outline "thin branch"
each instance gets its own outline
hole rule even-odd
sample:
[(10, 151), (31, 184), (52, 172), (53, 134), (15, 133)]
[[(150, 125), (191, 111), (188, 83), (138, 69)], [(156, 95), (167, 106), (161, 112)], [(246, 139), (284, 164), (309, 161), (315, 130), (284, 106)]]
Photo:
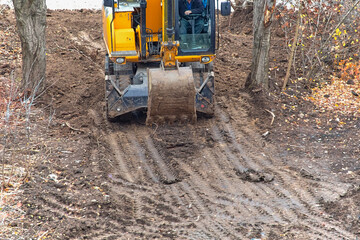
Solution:
[[(348, 16), (356, 7), (360, 2), (360, 0), (357, 0), (340, 21), (334, 28), (333, 30), (326, 40), (322, 45), (318, 51), (319, 52), (316, 52), (314, 57), (312, 58), (310, 62), (311, 68), (307, 76), (308, 81), (310, 79), (317, 64), (314, 63), (314, 59), (320, 54), (318, 53), (322, 54), (322, 52), (327, 44), (330, 40), (338, 28), (344, 21)], [(322, 58), (321, 56), (320, 59)]]
[(301, 23), (302, 5), (301, 1), (299, 1), (298, 12), (298, 17), (297, 22), (294, 39), (293, 42), (290, 55), (289, 57), (287, 70), (285, 78), (283, 84), (282, 90), (284, 91), (285, 89), (290, 76), (290, 72), (294, 56), (294, 53), (297, 45), (299, 32), (299, 28)]
[(271, 126), (273, 123), (275, 118), (275, 114), (269, 110), (265, 109), (265, 111), (269, 112), (272, 116), (272, 120), (270, 124)]

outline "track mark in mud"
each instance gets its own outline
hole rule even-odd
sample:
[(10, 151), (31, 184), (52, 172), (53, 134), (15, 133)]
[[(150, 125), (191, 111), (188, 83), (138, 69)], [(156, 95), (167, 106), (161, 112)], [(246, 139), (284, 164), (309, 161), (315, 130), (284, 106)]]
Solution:
[(133, 182), (134, 180), (124, 159), (123, 151), (119, 148), (118, 142), (117, 135), (113, 133), (112, 133), (108, 135), (107, 140), (112, 150), (114, 157), (117, 161), (119, 168), (119, 172), (124, 179), (130, 182)]
[(247, 169), (244, 165), (240, 163), (239, 158), (236, 157), (228, 147), (228, 144), (221, 138), (221, 134), (219, 129), (217, 126), (213, 126), (212, 129), (212, 133), (215, 140), (215, 141), (219, 143), (220, 148), (224, 151), (226, 156), (230, 161), (236, 170), (243, 172), (245, 172)]
[(40, 196), (38, 198), (43, 204), (42, 203), (43, 208), (42, 211), (50, 211), (56, 216), (61, 219), (62, 218), (70, 218), (77, 219), (81, 217), (81, 213), (80, 209), (76, 209), (75, 207), (71, 207), (58, 201), (59, 196), (56, 197), (52, 196), (47, 196), (46, 199), (44, 197)]
[(144, 166), (143, 162), (139, 159), (139, 155), (141, 158), (143, 149), (134, 149), (134, 146), (127, 136), (130, 135), (121, 131), (117, 131), (119, 132), (116, 132), (118, 141), (120, 141), (118, 143), (123, 153), (123, 156), (125, 163), (128, 167), (130, 172), (129, 172), (132, 176), (135, 182), (139, 183), (143, 183), (148, 181), (148, 176), (146, 173), (146, 165)]
[(93, 119), (94, 123), (97, 128), (94, 127), (94, 129), (99, 130), (98, 128), (100, 127), (102, 122), (103, 122), (103, 120), (99, 115), (94, 109), (88, 109), (88, 115), (91, 116), (89, 117)]
[(146, 160), (145, 151), (140, 145), (138, 141), (136, 139), (132, 134), (128, 134), (128, 137), (132, 145), (136, 149), (136, 153), (144, 169), (153, 182), (158, 183), (159, 183), (159, 179), (157, 178), (149, 165)]
[[(194, 197), (197, 203), (204, 207), (200, 208), (202, 216), (206, 218), (208, 217), (213, 218), (213, 222), (217, 223), (217, 228), (221, 229), (225, 232), (228, 232), (231, 236), (229, 229), (232, 229), (234, 227), (232, 225), (228, 226), (227, 222), (223, 220), (228, 220), (228, 218), (234, 217), (222, 212), (220, 204), (216, 203), (219, 196), (212, 188), (204, 178), (206, 178), (199, 173), (201, 172), (193, 171), (191, 166), (188, 166), (184, 163), (180, 163), (180, 168), (189, 174), (189, 182), (192, 182), (191, 187), (188, 185), (182, 187), (192, 192), (190, 196)], [(218, 207), (212, 208), (205, 207), (209, 205), (217, 206)], [(223, 214), (223, 217), (220, 216)]]
[[(198, 210), (198, 214), (197, 221), (201, 221), (199, 222), (206, 221), (207, 223), (207, 220), (211, 219), (214, 221), (210, 224), (204, 224), (203, 226), (205, 231), (212, 235), (209, 235), (218, 239), (222, 239), (227, 236), (225, 235), (224, 235), (223, 231), (217, 231), (222, 228), (223, 228), (214, 218), (209, 210), (205, 207), (206, 205), (203, 199), (199, 197), (199, 196), (186, 181), (183, 181), (179, 183), (181, 187), (180, 188), (187, 196), (189, 199), (190, 203), (189, 208), (195, 208)], [(216, 226), (211, 226), (214, 224)]]
[[(175, 148), (184, 155), (187, 154), (188, 148), (194, 149), (198, 146), (191, 145), (187, 146), (188, 142), (195, 142), (192, 138), (194, 134), (188, 134), (182, 131), (182, 135), (177, 138), (175, 143), (173, 142), (173, 138), (176, 131), (181, 130), (173, 127), (171, 131), (165, 130), (167, 131), (158, 130), (160, 140), (152, 140), (148, 134), (141, 134), (141, 137), (152, 158), (148, 160), (149, 164), (155, 165), (157, 170), (160, 167), (167, 171), (160, 174), (166, 177), (169, 173), (174, 176), (173, 170), (181, 172), (187, 176), (189, 176), (189, 181), (185, 180), (169, 186), (173, 195), (172, 198), (176, 200), (180, 206), (185, 204), (186, 206), (185, 214), (190, 217), (193, 222), (199, 228), (197, 234), (201, 235), (205, 239), (217, 238), (222, 239), (232, 236), (231, 230), (233, 226), (227, 224), (224, 220), (229, 220), (225, 214), (222, 219), (220, 216), (214, 216), (212, 207), (211, 209), (206, 206), (209, 204), (213, 204), (214, 202), (212, 198), (206, 196), (209, 190), (203, 190), (203, 188), (207, 189), (207, 184), (200, 184), (201, 180), (197, 177), (199, 172), (201, 172), (194, 167), (194, 172), (191, 166), (183, 163), (184, 159), (181, 158), (177, 159), (178, 155), (170, 153)], [(167, 161), (177, 161), (176, 169), (170, 168)], [(214, 226), (208, 224), (209, 219), (212, 222)], [(192, 162), (191, 160), (187, 159), (186, 162)]]
[[(231, 120), (222, 110), (218, 109), (216, 111), (221, 122), (221, 130), (215, 125), (213, 128), (213, 135), (227, 158), (229, 158), (230, 162), (234, 162), (234, 159), (238, 158), (246, 169), (251, 166), (255, 169), (270, 171), (275, 177), (275, 183), (261, 185), (252, 188), (256, 193), (257, 199), (267, 199), (272, 204), (264, 203), (261, 206), (271, 213), (272, 209), (281, 214), (280, 219), (289, 222), (297, 221), (311, 229), (311, 236), (325, 236), (330, 239), (339, 237), (343, 234), (350, 236), (352, 235), (332, 224), (327, 226), (333, 229), (333, 234), (328, 231), (324, 231), (321, 227), (315, 227), (317, 224), (324, 227), (323, 222), (328, 220), (326, 216), (320, 216), (321, 209), (319, 208), (318, 199), (310, 189), (314, 189), (314, 184), (309, 181), (304, 181), (288, 171), (283, 172), (285, 169), (281, 162), (279, 166), (275, 166), (271, 163), (277, 162), (259, 151), (262, 147), (262, 140), (254, 138), (256, 135), (248, 128), (244, 129), (241, 125), (237, 125), (234, 131)], [(305, 189), (301, 189), (297, 186), (305, 186)], [(235, 114), (234, 118), (240, 118)], [(243, 136), (250, 136), (251, 142), (249, 138)], [(237, 166), (235, 161), (234, 167)], [(242, 160), (246, 161), (243, 164)]]
[[(222, 186), (226, 185), (225, 189), (219, 191), (221, 195), (228, 195), (227, 197), (236, 201), (243, 206), (249, 209), (249, 205), (250, 205), (251, 211), (249, 211), (253, 214), (257, 212), (259, 214), (254, 214), (259, 217), (257, 218), (266, 219), (270, 218), (280, 223), (286, 221), (282, 217), (277, 215), (266, 203), (259, 202), (255, 204), (250, 204), (248, 203), (255, 203), (252, 199), (257, 199), (260, 193), (253, 193), (255, 185), (246, 186), (246, 183), (238, 183), (232, 188), (234, 179), (229, 179), (228, 184), (224, 184), (225, 179), (229, 178), (229, 174), (235, 172), (233, 171), (234, 165), (237, 166), (241, 165), (239, 158), (229, 149), (225, 143), (225, 141), (221, 139), (220, 135), (217, 130), (217, 127), (214, 127), (214, 135), (216, 135), (215, 139), (220, 143), (222, 149), (226, 149), (223, 156), (222, 151), (217, 151), (216, 147), (210, 152), (205, 155), (208, 163), (217, 162), (215, 166), (213, 163), (211, 169), (213, 170), (217, 168), (216, 165), (224, 169), (224, 171), (229, 173), (223, 175), (219, 175), (218, 179), (222, 179)], [(232, 178), (236, 178), (236, 174), (232, 174)], [(245, 172), (248, 168), (243, 167), (242, 168)], [(232, 190), (229, 194), (228, 192), (231, 187)], [(211, 155), (217, 156), (213, 158)], [(222, 189), (219, 185), (218, 189)], [(245, 198), (241, 197), (239, 196), (244, 196)], [(239, 208), (238, 211), (242, 211)]]
[(147, 147), (150, 152), (150, 153), (153, 158), (155, 163), (158, 167), (159, 172), (160, 170), (161, 176), (161, 181), (166, 184), (171, 184), (175, 183), (179, 181), (172, 172), (172, 171), (167, 165), (164, 161), (162, 157), (154, 145), (153, 141), (149, 135), (147, 135), (144, 140)]
[[(246, 219), (250, 219), (257, 214), (257, 210), (247, 203), (251, 201), (250, 199), (242, 201), (240, 200), (245, 198), (239, 196), (245, 196), (242, 190), (239, 191), (235, 186), (237, 186), (233, 182), (233, 180), (228, 177), (225, 173), (228, 171), (224, 168), (222, 163), (218, 162), (214, 159), (221, 159), (217, 156), (213, 155), (213, 153), (208, 150), (204, 150), (202, 153), (204, 154), (204, 158), (206, 159), (209, 166), (210, 172), (207, 172), (207, 176), (210, 178), (214, 177), (217, 181), (210, 183), (215, 192), (216, 190), (218, 201), (223, 202), (223, 204), (230, 206), (235, 203), (238, 208), (239, 213), (243, 216), (245, 215), (248, 216)], [(230, 199), (225, 201), (228, 203), (226, 204), (220, 199)], [(239, 189), (243, 189), (242, 187)]]

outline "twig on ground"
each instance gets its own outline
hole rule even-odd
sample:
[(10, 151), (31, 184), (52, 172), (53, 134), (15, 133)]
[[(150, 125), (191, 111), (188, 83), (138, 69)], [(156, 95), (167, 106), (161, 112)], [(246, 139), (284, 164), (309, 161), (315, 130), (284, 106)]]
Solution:
[(72, 127), (68, 122), (65, 122), (65, 125), (71, 129), (71, 130), (83, 132), (83, 130)]
[(272, 125), (274, 121), (275, 117), (275, 114), (269, 110), (265, 109), (265, 111), (269, 112), (272, 116), (272, 120), (270, 125)]
[(47, 231), (45, 232), (37, 238), (37, 240), (41, 240), (42, 238), (43, 237), (49, 232)]
[(158, 125), (155, 123), (153, 123), (156, 127), (151, 136), (153, 137), (155, 134), (158, 128)]

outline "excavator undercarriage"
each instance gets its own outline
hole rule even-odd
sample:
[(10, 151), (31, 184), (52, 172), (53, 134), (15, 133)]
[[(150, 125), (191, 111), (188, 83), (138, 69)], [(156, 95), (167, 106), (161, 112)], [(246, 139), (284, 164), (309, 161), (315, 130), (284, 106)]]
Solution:
[(135, 111), (147, 111), (147, 117), (146, 122), (148, 125), (152, 123), (196, 122), (197, 112), (206, 116), (212, 116), (214, 109), (214, 74), (212, 70), (212, 64), (207, 65), (198, 63), (187, 63), (179, 64), (175, 69), (167, 70), (162, 67), (160, 63), (144, 64), (131, 64), (121, 65), (113, 63), (107, 56), (105, 62), (106, 101), (107, 117), (113, 120), (122, 116), (127, 116)]

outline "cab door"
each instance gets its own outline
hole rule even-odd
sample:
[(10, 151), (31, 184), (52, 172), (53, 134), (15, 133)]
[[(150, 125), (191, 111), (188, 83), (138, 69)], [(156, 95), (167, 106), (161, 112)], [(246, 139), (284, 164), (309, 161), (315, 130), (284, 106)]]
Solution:
[[(178, 51), (178, 56), (197, 55), (210, 55), (215, 54), (215, 31), (216, 27), (215, 22), (215, 0), (202, 0), (204, 5), (204, 9), (203, 13), (194, 15), (190, 14), (188, 18), (183, 20), (179, 13), (179, 4), (182, 4), (182, 0), (175, 0), (175, 40), (179, 41), (180, 45)], [(195, 29), (200, 21), (203, 25), (201, 32), (197, 33)], [(184, 32), (184, 28), (180, 31), (181, 26), (184, 22), (184, 20), (188, 21), (186, 32)]]

